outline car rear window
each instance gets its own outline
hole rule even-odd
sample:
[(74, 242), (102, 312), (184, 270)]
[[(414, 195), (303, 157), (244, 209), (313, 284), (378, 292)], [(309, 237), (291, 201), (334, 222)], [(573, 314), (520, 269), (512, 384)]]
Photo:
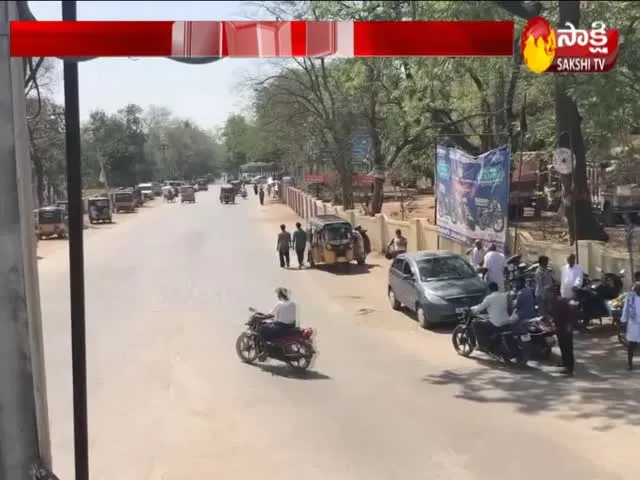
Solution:
[(418, 262), (418, 268), (421, 280), (425, 282), (437, 280), (471, 278), (477, 274), (466, 260), (458, 256), (451, 256), (449, 257), (438, 257), (423, 259)]

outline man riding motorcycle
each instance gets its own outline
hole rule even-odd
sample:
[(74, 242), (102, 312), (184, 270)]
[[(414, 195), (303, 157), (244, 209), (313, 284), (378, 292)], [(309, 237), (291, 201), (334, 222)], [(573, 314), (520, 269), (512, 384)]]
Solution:
[(492, 337), (502, 329), (507, 326), (513, 323), (508, 311), (508, 294), (504, 292), (500, 292), (498, 284), (494, 282), (490, 282), (488, 286), (489, 293), (480, 304), (471, 307), (471, 312), (477, 315), (486, 311), (488, 314), (486, 320), (479, 318), (474, 320), (473, 327), (478, 346), (482, 350), (490, 350)]
[[(286, 288), (280, 287), (275, 290), (278, 300), (269, 314), (259, 315), (261, 321), (270, 320), (260, 325), (259, 334), (263, 341), (269, 342), (281, 337), (288, 336), (297, 325), (297, 308), (296, 303), (290, 300), (290, 293)], [(266, 356), (266, 353), (260, 352), (262, 357)]]
[(516, 288), (517, 290), (515, 302), (515, 308), (512, 317), (513, 321), (525, 321), (533, 318), (537, 316), (537, 313), (535, 307), (535, 295), (533, 290), (527, 285), (525, 280), (523, 277), (519, 277), (516, 281)]

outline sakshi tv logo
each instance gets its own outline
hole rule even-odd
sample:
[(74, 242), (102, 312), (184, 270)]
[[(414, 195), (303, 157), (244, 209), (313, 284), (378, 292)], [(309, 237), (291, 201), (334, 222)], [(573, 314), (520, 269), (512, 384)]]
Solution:
[(530, 70), (537, 74), (549, 72), (582, 73), (591, 73), (608, 72), (614, 67), (617, 61), (619, 50), (619, 31), (615, 29), (608, 29), (603, 22), (594, 22), (589, 29), (577, 29), (570, 23), (566, 23), (564, 29), (554, 29), (547, 20), (541, 17), (536, 17), (528, 21), (524, 28), (521, 37), (521, 51), (524, 62)]

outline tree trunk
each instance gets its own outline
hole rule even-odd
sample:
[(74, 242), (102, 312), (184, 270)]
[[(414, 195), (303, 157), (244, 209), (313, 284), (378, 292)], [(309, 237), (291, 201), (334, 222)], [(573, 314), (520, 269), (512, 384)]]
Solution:
[[(567, 148), (572, 151), (575, 156), (575, 163), (572, 175), (564, 175), (562, 179), (563, 189), (563, 197), (571, 242), (578, 240), (585, 240), (608, 241), (609, 237), (602, 226), (598, 221), (593, 210), (587, 182), (585, 145), (581, 130), (581, 119), (576, 101), (567, 93), (561, 74), (555, 74), (555, 92), (557, 148)], [(565, 25), (568, 21), (577, 28), (580, 20), (580, 2), (576, 0), (559, 2), (559, 25)]]

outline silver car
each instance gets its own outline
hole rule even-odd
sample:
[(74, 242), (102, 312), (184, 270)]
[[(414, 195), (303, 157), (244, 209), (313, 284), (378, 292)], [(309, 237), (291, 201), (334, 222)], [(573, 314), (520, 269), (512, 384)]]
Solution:
[(392, 262), (388, 276), (388, 297), (392, 308), (397, 310), (403, 305), (416, 314), (419, 324), (424, 328), (440, 323), (455, 322), (462, 311), (466, 308), (480, 303), (486, 294), (486, 286), (465, 258), (460, 255), (445, 251), (418, 251), (398, 255)]

